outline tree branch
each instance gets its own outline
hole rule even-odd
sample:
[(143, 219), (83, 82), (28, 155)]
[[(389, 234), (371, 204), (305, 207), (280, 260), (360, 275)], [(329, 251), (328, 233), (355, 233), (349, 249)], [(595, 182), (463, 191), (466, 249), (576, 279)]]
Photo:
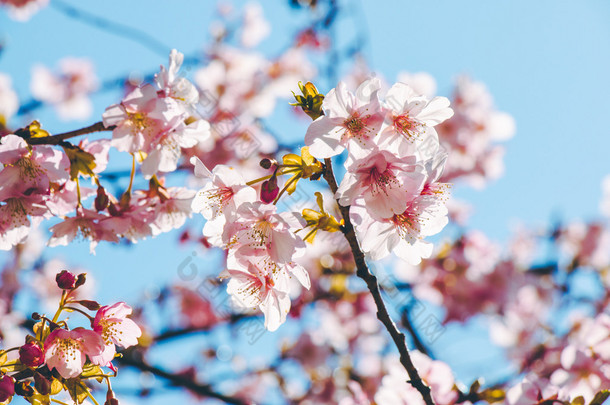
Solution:
[[(365, 281), (369, 290), (373, 296), (377, 309), (377, 316), (389, 332), (400, 354), (400, 362), (406, 370), (410, 379), (408, 382), (419, 391), (427, 405), (434, 405), (430, 390), (420, 377), (412, 361), (406, 346), (405, 335), (398, 330), (395, 324), (390, 317), (382, 298), (376, 276), (370, 272), (366, 263), (364, 255), (359, 246), (357, 238), (349, 217), (350, 206), (345, 207), (337, 202), (344, 220), (344, 228), (343, 233), (349, 244), (357, 267), (357, 276)], [(338, 186), (335, 179), (330, 158), (325, 158), (325, 163), (324, 178), (329, 185), (333, 193), (336, 193)]]
[(136, 42), (157, 54), (166, 57), (168, 56), (171, 48), (161, 42), (144, 31), (99, 16), (72, 6), (59, 0), (54, 0), (50, 5), (65, 15), (76, 20), (89, 24), (105, 31)]
[(34, 138), (30, 138), (26, 141), (31, 145), (57, 145), (63, 141), (70, 138), (78, 136), (97, 132), (108, 131), (112, 131), (116, 126), (105, 127), (101, 121), (87, 127), (72, 131), (64, 133), (46, 137)]
[(140, 357), (138, 352), (134, 350), (127, 350), (122, 353), (122, 357), (116, 358), (119, 363), (133, 367), (139, 370), (149, 372), (156, 376), (164, 379), (176, 386), (183, 387), (196, 394), (212, 398), (216, 398), (229, 404), (242, 405), (248, 405), (245, 401), (216, 392), (210, 385), (198, 383), (194, 379), (190, 379), (180, 375), (174, 374), (157, 367), (148, 364)]

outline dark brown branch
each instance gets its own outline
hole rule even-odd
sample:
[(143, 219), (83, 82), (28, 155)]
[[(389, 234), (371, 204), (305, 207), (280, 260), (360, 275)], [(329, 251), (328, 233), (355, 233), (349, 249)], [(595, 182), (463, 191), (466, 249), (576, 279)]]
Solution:
[(137, 351), (128, 350), (123, 352), (123, 356), (116, 359), (119, 363), (136, 368), (141, 371), (149, 372), (158, 377), (165, 379), (175, 386), (183, 387), (191, 391), (192, 393), (207, 397), (218, 399), (229, 404), (244, 405), (248, 404), (245, 401), (216, 392), (210, 385), (199, 383), (193, 379), (177, 374), (171, 373), (155, 366), (150, 365), (142, 359)]
[(27, 139), (27, 142), (32, 145), (58, 145), (63, 141), (70, 138), (92, 133), (105, 131), (109, 131), (113, 130), (116, 126), (105, 127), (101, 121), (90, 126), (76, 130), (68, 132), (47, 137), (33, 138)]
[[(412, 361), (407, 348), (405, 340), (405, 335), (398, 330), (395, 324), (391, 319), (381, 295), (377, 278), (369, 270), (363, 253), (359, 246), (357, 238), (349, 217), (350, 207), (345, 207), (337, 202), (344, 220), (344, 228), (343, 232), (350, 246), (357, 268), (357, 276), (365, 281), (369, 290), (373, 296), (377, 309), (377, 316), (389, 332), (400, 354), (400, 362), (406, 370), (410, 379), (408, 382), (419, 391), (427, 405), (434, 405), (430, 390), (420, 377)], [(333, 172), (331, 159), (326, 158), (325, 163), (324, 178), (329, 185), (334, 194), (338, 188)]]

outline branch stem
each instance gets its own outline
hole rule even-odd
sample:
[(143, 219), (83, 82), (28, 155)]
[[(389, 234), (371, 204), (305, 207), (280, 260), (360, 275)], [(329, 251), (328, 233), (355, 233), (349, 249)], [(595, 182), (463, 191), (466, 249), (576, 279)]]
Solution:
[[(352, 224), (350, 220), (350, 206), (344, 207), (337, 201), (340, 210), (344, 220), (344, 224), (343, 233), (349, 244), (354, 258), (357, 270), (357, 276), (365, 282), (374, 299), (377, 309), (377, 316), (391, 336), (400, 354), (400, 361), (407, 372), (409, 377), (408, 382), (419, 391), (427, 405), (434, 405), (430, 389), (423, 381), (419, 375), (413, 363), (406, 345), (405, 335), (398, 330), (395, 324), (392, 320), (383, 301), (377, 279), (369, 270), (363, 253), (360, 247)], [(332, 192), (336, 193), (338, 186), (335, 179), (332, 167), (332, 162), (330, 158), (325, 158), (325, 168), (323, 175)]]
[(51, 136), (46, 137), (34, 138), (27, 139), (27, 142), (31, 145), (56, 145), (60, 144), (64, 140), (82, 135), (98, 132), (114, 130), (115, 126), (105, 127), (102, 121), (93, 124), (87, 127), (72, 131)]

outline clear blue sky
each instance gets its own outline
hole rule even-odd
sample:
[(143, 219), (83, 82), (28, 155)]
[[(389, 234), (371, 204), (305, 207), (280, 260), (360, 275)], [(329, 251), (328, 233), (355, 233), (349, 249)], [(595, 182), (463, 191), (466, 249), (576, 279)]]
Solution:
[[(369, 33), (365, 51), (373, 68), (393, 80), (399, 71), (427, 71), (437, 79), (439, 94), (448, 95), (456, 74), (467, 73), (488, 86), (499, 109), (514, 115), (518, 132), (506, 145), (505, 176), (479, 192), (462, 186), (454, 188), (455, 195), (473, 204), (476, 209), (469, 227), (483, 230), (494, 238), (505, 239), (515, 219), (530, 224), (547, 224), (554, 214), (569, 218), (592, 218), (597, 216), (601, 179), (609, 172), (610, 130), (607, 121), (610, 109), (610, 3), (604, 0), (578, 1), (556, 0), (436, 1), (377, 1), (341, 1), (350, 12), (337, 33), (340, 40), (348, 42), (355, 37), (353, 21)], [(94, 61), (101, 81), (134, 71), (151, 72), (168, 59), (137, 44), (66, 17), (49, 6), (26, 23), (14, 22), (0, 9), (0, 37), (6, 48), (0, 56), (0, 72), (11, 74), (21, 100), (29, 99), (30, 68), (37, 62), (52, 66), (63, 56), (87, 57)], [(175, 278), (177, 266), (190, 251), (174, 247), (175, 233), (130, 248), (99, 245), (96, 257), (89, 256), (86, 243), (46, 251), (47, 257), (62, 256), (71, 262), (89, 267), (100, 282), (100, 300), (137, 300), (143, 288), (161, 285), (164, 280)], [(187, 54), (200, 50), (207, 40), (213, 2), (176, 0), (165, 2), (107, 0), (102, 2), (72, 0), (71, 4), (149, 33), (162, 42)], [(304, 20), (303, 15), (290, 10), (281, 1), (267, 1), (262, 4), (276, 34), (263, 43), (262, 50), (272, 55), (286, 45), (284, 33), (293, 33)], [(105, 107), (121, 97), (115, 92), (95, 96), (95, 114), (91, 121), (65, 124), (57, 121), (50, 110), (40, 110), (35, 114), (51, 132), (60, 132), (98, 121)], [(235, 1), (237, 7), (246, 3)]]

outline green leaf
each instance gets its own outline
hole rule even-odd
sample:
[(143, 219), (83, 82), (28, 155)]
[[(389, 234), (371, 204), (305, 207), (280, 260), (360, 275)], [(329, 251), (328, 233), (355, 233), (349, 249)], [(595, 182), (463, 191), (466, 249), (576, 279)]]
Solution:
[(82, 383), (79, 378), (74, 378), (65, 380), (64, 385), (65, 388), (74, 402), (80, 404), (84, 402), (88, 395), (88, 389)]
[(590, 403), (589, 405), (602, 405), (606, 399), (610, 396), (610, 390), (603, 390), (599, 392), (598, 392)]

